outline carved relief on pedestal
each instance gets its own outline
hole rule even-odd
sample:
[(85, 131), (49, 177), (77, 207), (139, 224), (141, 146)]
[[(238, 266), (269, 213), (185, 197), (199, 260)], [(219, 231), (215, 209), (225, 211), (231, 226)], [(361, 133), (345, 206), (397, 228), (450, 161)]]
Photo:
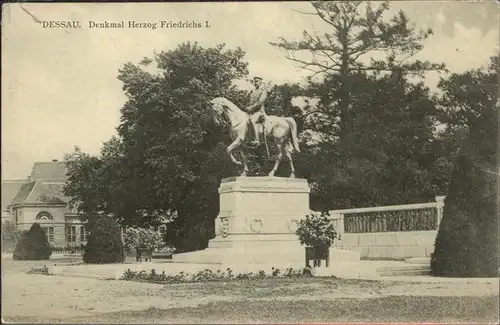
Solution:
[(221, 221), (221, 235), (224, 239), (225, 238), (228, 236), (229, 228), (229, 220), (228, 216), (222, 216), (220, 217)]
[(250, 227), (251, 231), (255, 233), (259, 233), (262, 232), (263, 226), (262, 220), (258, 218), (251, 220)]
[(216, 235), (220, 235), (221, 237), (225, 238), (228, 236), (229, 232), (229, 218), (232, 217), (232, 212), (227, 210), (223, 210), (225, 211), (220, 211), (220, 212), (215, 221), (215, 227)]

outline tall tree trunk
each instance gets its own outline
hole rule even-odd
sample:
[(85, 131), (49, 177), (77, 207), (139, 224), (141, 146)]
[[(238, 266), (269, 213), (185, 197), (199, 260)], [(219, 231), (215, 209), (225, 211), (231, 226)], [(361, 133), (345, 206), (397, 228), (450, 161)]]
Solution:
[(348, 33), (346, 22), (344, 22), (344, 28), (341, 33), (341, 39), (342, 49), (340, 77), (341, 77), (341, 89), (339, 102), (340, 116), (340, 133), (339, 135), (347, 145), (345, 149), (349, 150), (350, 145), (352, 142), (352, 123), (349, 110), (350, 108), (350, 96), (352, 85), (349, 66), (349, 62)]

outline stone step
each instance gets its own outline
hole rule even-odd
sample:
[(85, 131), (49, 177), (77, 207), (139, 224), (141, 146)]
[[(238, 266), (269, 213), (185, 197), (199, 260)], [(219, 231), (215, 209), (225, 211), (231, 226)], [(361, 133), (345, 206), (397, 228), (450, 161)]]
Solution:
[(415, 271), (402, 271), (388, 272), (379, 274), (380, 277), (386, 277), (405, 276), (426, 276), (431, 275), (431, 271), (430, 270), (426, 271), (419, 271), (413, 270)]
[(221, 248), (210, 248), (200, 251), (190, 252), (178, 254), (174, 254), (172, 259), (174, 263), (180, 262), (184, 262), (206, 264), (222, 264), (218, 261), (218, 257), (225, 256), (226, 250)]
[(377, 269), (377, 273), (381, 276), (409, 276), (426, 275), (430, 275), (431, 271), (430, 266), (426, 265), (411, 265), (404, 267), (398, 266), (400, 267), (383, 267)]
[(108, 275), (96, 274), (80, 273), (76, 273), (62, 272), (57, 274), (59, 276), (69, 277), (84, 278), (92, 279), (105, 280), (115, 280), (119, 279), (122, 275), (115, 274), (114, 276)]
[(421, 264), (430, 265), (430, 257), (414, 257), (410, 258), (406, 258), (405, 260), (405, 263), (412, 264)]

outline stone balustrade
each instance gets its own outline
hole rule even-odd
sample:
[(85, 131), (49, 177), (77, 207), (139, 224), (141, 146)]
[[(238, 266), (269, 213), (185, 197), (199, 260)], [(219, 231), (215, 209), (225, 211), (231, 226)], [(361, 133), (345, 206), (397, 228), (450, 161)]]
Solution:
[(360, 252), (362, 258), (390, 258), (427, 257), (434, 251), (434, 243), (442, 216), (445, 196), (436, 196), (436, 202), (427, 203), (350, 209), (329, 211), (331, 218), (342, 239), (333, 244), (337, 247)]

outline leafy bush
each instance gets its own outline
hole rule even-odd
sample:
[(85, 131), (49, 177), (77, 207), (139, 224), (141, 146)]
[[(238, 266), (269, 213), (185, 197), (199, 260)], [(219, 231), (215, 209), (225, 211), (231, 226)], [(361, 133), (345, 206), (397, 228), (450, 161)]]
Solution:
[(1, 234), (2, 242), (1, 244), (2, 248), (2, 252), (7, 252), (11, 253), (14, 249), (21, 236), (21, 231), (17, 229), (16, 225), (13, 222), (7, 221), (3, 223), (2, 222)]
[(323, 212), (320, 214), (316, 213), (312, 213), (304, 218), (297, 222), (298, 226), (296, 230), (296, 234), (299, 238), (300, 243), (309, 247), (328, 248), (332, 245), (335, 239), (340, 239), (340, 237), (336, 231), (329, 217), (330, 216), (328, 212)]
[(187, 283), (221, 281), (243, 280), (277, 278), (290, 278), (311, 277), (312, 274), (309, 268), (299, 269), (286, 268), (283, 272), (279, 269), (273, 267), (269, 273), (266, 273), (263, 269), (257, 272), (241, 273), (235, 275), (231, 269), (227, 268), (226, 272), (218, 270), (214, 273), (211, 269), (206, 269), (193, 274), (181, 272), (176, 276), (166, 275), (164, 271), (159, 274), (153, 269), (148, 273), (144, 270), (139, 272), (128, 270), (124, 272), (123, 276), (120, 278), (123, 280), (147, 282), (164, 284)]
[(124, 249), (122, 241), (120, 225), (110, 217), (102, 216), (98, 218), (90, 231), (83, 256), (83, 261), (86, 263), (97, 264), (116, 263), (120, 263), (124, 261)]
[(125, 246), (128, 251), (135, 248), (146, 249), (163, 249), (165, 246), (162, 236), (160, 232), (153, 229), (140, 228), (132, 227), (128, 227), (125, 233)]
[(43, 267), (34, 267), (30, 269), (27, 273), (30, 274), (41, 274), (48, 275), (48, 268), (45, 264)]
[(25, 230), (21, 232), (21, 233), (13, 253), (13, 259), (16, 260), (27, 260), (29, 255), (29, 249), (30, 243), (28, 239), (28, 232), (29, 231)]
[(47, 238), (42, 228), (38, 223), (34, 223), (28, 232), (24, 231), (19, 239), (13, 254), (13, 260), (45, 260), (49, 259), (52, 253), (52, 250)]

